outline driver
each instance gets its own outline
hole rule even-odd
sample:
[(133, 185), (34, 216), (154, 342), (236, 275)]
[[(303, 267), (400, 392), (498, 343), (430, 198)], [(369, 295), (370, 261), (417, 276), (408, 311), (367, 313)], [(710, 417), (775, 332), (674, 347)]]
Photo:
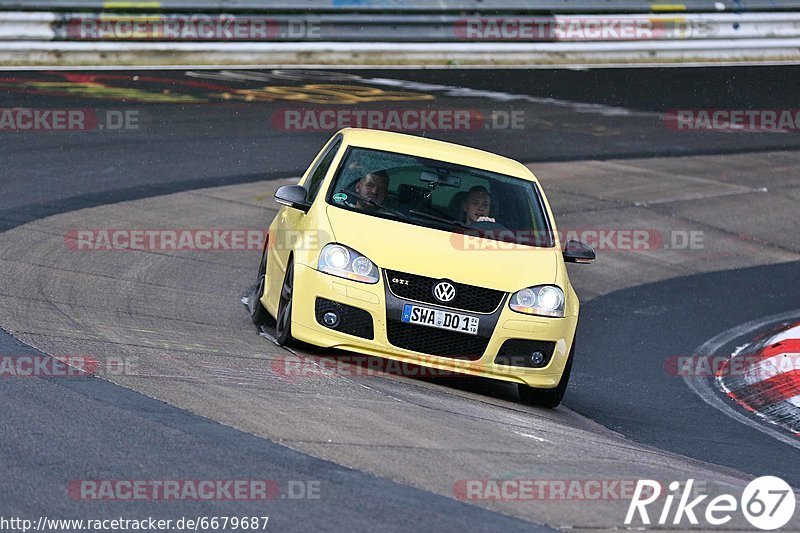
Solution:
[[(383, 202), (388, 192), (389, 178), (388, 173), (384, 170), (379, 170), (367, 174), (360, 179), (355, 185), (354, 189), (356, 193), (369, 199), (379, 203)], [(355, 206), (361, 209), (372, 210), (378, 207), (358, 199), (357, 200)]]
[(465, 216), (465, 223), (468, 225), (478, 222), (495, 222), (494, 218), (488, 216), (490, 212), (491, 202), (491, 196), (488, 190), (482, 186), (474, 186), (469, 190), (466, 198), (462, 206)]

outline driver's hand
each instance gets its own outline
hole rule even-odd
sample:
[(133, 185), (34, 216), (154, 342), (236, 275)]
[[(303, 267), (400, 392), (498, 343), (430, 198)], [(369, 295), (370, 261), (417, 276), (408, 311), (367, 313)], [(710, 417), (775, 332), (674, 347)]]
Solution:
[(496, 223), (495, 218), (484, 216), (482, 216), (477, 219), (477, 222), (487, 222)]

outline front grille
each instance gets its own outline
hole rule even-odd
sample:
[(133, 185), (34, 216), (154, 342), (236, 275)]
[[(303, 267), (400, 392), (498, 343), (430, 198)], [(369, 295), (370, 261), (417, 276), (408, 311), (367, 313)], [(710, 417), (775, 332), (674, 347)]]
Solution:
[(437, 305), (444, 305), (451, 308), (481, 313), (492, 313), (501, 303), (505, 295), (502, 291), (453, 282), (456, 292), (455, 298), (451, 301), (443, 304), (434, 298), (432, 291), (434, 285), (443, 280), (424, 276), (396, 271), (386, 270), (385, 277), (390, 289), (397, 297)]
[(484, 337), (412, 324), (390, 319), (387, 323), (387, 338), (392, 345), (402, 348), (426, 354), (453, 358), (457, 359), (474, 360), (480, 359), (487, 347), (489, 339)]
[(372, 316), (368, 311), (333, 301), (317, 297), (315, 304), (315, 314), (317, 322), (327, 328), (322, 319), (323, 315), (329, 311), (335, 312), (339, 317), (339, 323), (331, 329), (355, 336), (372, 340), (374, 337), (374, 328)]
[[(495, 364), (533, 368), (542, 368), (548, 365), (555, 348), (555, 342), (521, 339), (508, 339), (502, 345), (494, 361)], [(543, 354), (544, 358), (542, 364), (535, 365), (531, 362), (530, 355), (537, 350)]]

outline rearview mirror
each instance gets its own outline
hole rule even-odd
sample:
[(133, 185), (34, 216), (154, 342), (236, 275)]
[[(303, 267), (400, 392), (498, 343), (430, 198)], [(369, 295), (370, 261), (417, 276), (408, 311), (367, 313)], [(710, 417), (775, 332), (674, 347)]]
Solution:
[(588, 264), (594, 262), (596, 255), (594, 249), (585, 242), (571, 239), (566, 242), (563, 253), (564, 262)]
[(279, 188), (274, 195), (276, 201), (280, 204), (306, 212), (310, 209), (311, 205), (310, 203), (306, 201), (307, 191), (302, 185), (287, 185)]
[(428, 171), (422, 171), (419, 179), (424, 182), (438, 186), (445, 186), (457, 188), (461, 186), (461, 178), (456, 176), (452, 176), (444, 174), (439, 174)]

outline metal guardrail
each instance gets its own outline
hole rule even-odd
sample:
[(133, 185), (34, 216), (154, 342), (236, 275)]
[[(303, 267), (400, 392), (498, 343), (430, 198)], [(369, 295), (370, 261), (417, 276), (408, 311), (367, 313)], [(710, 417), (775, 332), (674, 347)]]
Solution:
[(289, 13), (293, 14), (362, 13), (431, 13), (447, 14), (478, 13), (487, 15), (500, 14), (518, 14), (639, 13), (678, 12), (700, 13), (729, 12), (738, 13), (787, 11), (800, 10), (800, 1), (796, 0), (298, 0), (294, 1), (286, 0), (52, 0), (46, 3), (39, 0), (0, 0), (0, 10), (11, 11), (48, 11), (53, 12), (76, 11), (105, 11), (128, 12), (145, 11), (211, 13)]
[(483, 65), (520, 65), (565, 63), (636, 62), (771, 61), (794, 62), (800, 60), (800, 0), (688, 0), (684, 3), (655, 3), (661, 0), (548, 0), (536, 2), (517, 0), (306, 0), (291, 2), (283, 0), (55, 0), (45, 7), (32, 0), (0, 0), (0, 61), (9, 64), (54, 64), (64, 62), (71, 64), (191, 63), (350, 64)]
[(800, 39), (800, 12), (780, 13), (653, 15), (564, 15), (529, 17), (476, 17), (445, 15), (407, 15), (402, 17), (364, 14), (315, 16), (269, 15), (214, 15), (192, 16), (184, 14), (98, 14), (19, 12), (0, 12), (0, 40), (39, 41), (152, 41), (199, 42), (222, 41), (245, 42), (443, 42), (447, 43), (492, 42), (577, 42), (676, 41), (723, 39)]

